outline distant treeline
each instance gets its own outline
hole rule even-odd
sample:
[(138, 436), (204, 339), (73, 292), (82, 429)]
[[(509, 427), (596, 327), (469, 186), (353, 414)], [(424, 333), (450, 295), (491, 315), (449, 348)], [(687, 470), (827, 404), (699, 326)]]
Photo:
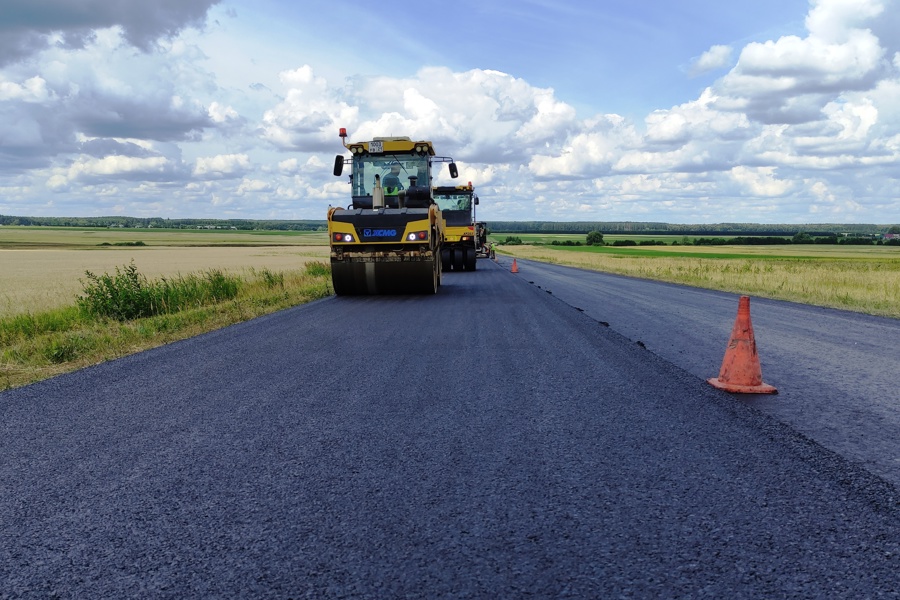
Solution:
[[(831, 234), (819, 236), (812, 236), (804, 232), (799, 232), (791, 237), (761, 236), (716, 237), (712, 238), (703, 237), (691, 238), (685, 235), (679, 243), (678, 239), (670, 241), (673, 246), (683, 245), (706, 246), (814, 244), (851, 245), (883, 245), (900, 246), (900, 238), (884, 239), (880, 234), (847, 234), (843, 235)], [(667, 242), (657, 239), (645, 239), (638, 241), (631, 239), (616, 239), (610, 243), (603, 241), (601, 233), (593, 232), (587, 235), (586, 241), (568, 239), (564, 240), (552, 240), (548, 245), (557, 246), (575, 246), (592, 245), (621, 247), (630, 246), (666, 246)], [(520, 245), (524, 242), (517, 236), (506, 236), (505, 240), (498, 241), (502, 245)], [(528, 242), (539, 246), (547, 242)], [(600, 239), (591, 237), (600, 234)]]
[[(487, 221), (490, 231), (509, 233), (539, 233), (586, 234), (592, 231), (598, 231), (604, 234), (669, 235), (681, 235), (698, 236), (715, 234), (733, 236), (751, 235), (758, 236), (792, 236), (800, 232), (813, 236), (830, 236), (838, 234), (861, 235), (880, 235), (890, 232), (900, 232), (898, 226), (870, 224), (766, 224), (744, 223), (690, 224), (673, 224), (657, 222), (607, 222), (585, 221), (562, 222), (552, 221)], [(144, 218), (117, 216), (93, 217), (29, 217), (0, 215), (0, 225), (74, 227), (111, 227), (134, 228), (268, 230), (277, 231), (327, 231), (327, 222), (323, 220), (173, 219), (156, 217)]]
[(599, 231), (604, 234), (669, 235), (688, 235), (692, 236), (712, 234), (738, 236), (751, 234), (755, 236), (792, 236), (799, 232), (804, 232), (812, 236), (828, 236), (838, 234), (865, 235), (879, 235), (890, 232), (892, 225), (862, 224), (767, 224), (745, 223), (689, 224), (673, 224), (654, 222), (590, 222), (586, 221), (572, 222), (536, 221), (489, 221), (488, 226), (491, 231), (507, 233), (539, 233), (586, 234), (592, 231)]

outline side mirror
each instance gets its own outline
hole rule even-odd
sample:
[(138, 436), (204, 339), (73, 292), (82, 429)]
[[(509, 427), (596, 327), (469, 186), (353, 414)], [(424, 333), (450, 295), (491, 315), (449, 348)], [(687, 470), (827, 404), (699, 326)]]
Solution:
[(474, 203), (475, 205), (479, 205), (479, 198), (476, 196), (474, 199)]
[(344, 161), (344, 157), (341, 155), (336, 155), (334, 163), (333, 174), (336, 176), (340, 176), (342, 173)]
[(449, 165), (449, 171), (452, 179), (453, 178), (457, 178), (458, 176), (458, 172), (456, 164), (452, 161)]

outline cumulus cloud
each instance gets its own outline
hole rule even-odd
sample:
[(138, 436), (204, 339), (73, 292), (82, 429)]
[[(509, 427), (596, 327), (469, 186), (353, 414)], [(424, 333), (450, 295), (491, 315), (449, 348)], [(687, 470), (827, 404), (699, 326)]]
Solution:
[(693, 61), (688, 72), (692, 77), (729, 66), (732, 60), (733, 49), (729, 46), (725, 45), (714, 45), (699, 57)]
[(240, 117), (237, 111), (232, 107), (223, 105), (218, 102), (213, 102), (208, 109), (209, 118), (213, 123), (220, 124), (238, 121)]
[(235, 178), (243, 176), (251, 167), (249, 156), (246, 154), (230, 154), (208, 157), (202, 157), (197, 159), (193, 171), (193, 175), (200, 178), (218, 179)]
[(286, 175), (290, 175), (296, 173), (299, 167), (298, 159), (294, 158), (282, 160), (278, 164), (278, 170), (282, 173)]
[(258, 179), (248, 179), (244, 178), (238, 188), (236, 194), (242, 195), (249, 193), (254, 193), (259, 192), (270, 191), (274, 188), (270, 182)]
[[(193, 95), (206, 94), (209, 87), (205, 74), (195, 66), (196, 55), (182, 45), (171, 44), (152, 54), (138, 54), (121, 46), (119, 33), (107, 31), (95, 37), (86, 47), (76, 50), (50, 48), (41, 54), (46, 61), (39, 75), (33, 75), (33, 65), (10, 66), (0, 72), (0, 144), (7, 152), (0, 151), (0, 169), (46, 166), (58, 156), (80, 152), (81, 139), (152, 140), (162, 142), (185, 141), (198, 138), (204, 130), (215, 127), (229, 128), (233, 123), (228, 106), (222, 105), (210, 112), (207, 100)], [(225, 122), (217, 123), (212, 116), (221, 116)]]
[(124, 156), (108, 156), (100, 159), (86, 158), (75, 162), (69, 170), (71, 180), (83, 175), (106, 177), (114, 176), (152, 173), (160, 173), (165, 169), (168, 163), (167, 159), (163, 157), (147, 157), (143, 158)]
[(716, 84), (720, 109), (744, 112), (752, 118), (765, 123), (802, 123), (817, 119), (823, 107), (837, 95), (845, 92), (870, 90), (889, 72), (889, 66), (881, 41), (864, 25), (884, 10), (882, 0), (814, 0), (807, 22), (810, 34), (805, 38), (789, 35), (773, 41), (749, 43), (741, 52), (736, 67)]
[(128, 43), (143, 50), (149, 49), (154, 41), (164, 37), (172, 37), (185, 27), (202, 25), (208, 9), (221, 0), (156, 0), (152, 2), (135, 2), (131, 0), (5, 0), (0, 25), (0, 66), (22, 59), (54, 44), (69, 48), (82, 48), (91, 40), (97, 30), (120, 26)]
[(843, 43), (860, 30), (867, 29), (874, 18), (879, 16), (884, 12), (886, 0), (812, 0), (812, 7), (806, 18), (806, 25), (811, 37), (832, 43)]
[(763, 167), (753, 168), (742, 166), (738, 166), (731, 169), (731, 175), (734, 180), (741, 185), (746, 187), (753, 195), (767, 197), (784, 195), (792, 187), (790, 182), (777, 179), (774, 167)]
[(47, 181), (47, 187), (53, 191), (70, 191), (73, 184), (92, 185), (115, 182), (139, 182), (168, 181), (178, 176), (179, 165), (164, 156), (147, 156), (141, 157), (113, 155), (100, 158), (88, 156), (80, 156), (67, 167), (52, 168)]
[[(426, 67), (406, 77), (356, 75), (338, 80), (324, 77), (310, 64), (282, 71), (272, 94), (223, 90), (203, 67), (205, 55), (182, 39), (163, 40), (154, 53), (137, 53), (123, 44), (125, 29), (98, 30), (78, 48), (64, 49), (62, 37), (40, 54), (46, 61), (38, 74), (16, 64), (0, 71), (0, 175), (13, 173), (4, 188), (21, 191), (29, 177), (52, 190), (76, 190), (78, 184), (95, 186), (91, 192), (151, 198), (164, 185), (172, 201), (224, 215), (246, 213), (262, 218), (321, 218), (325, 204), (346, 205), (348, 180), (331, 176), (331, 156), (342, 151), (337, 128), (348, 127), (351, 141), (393, 134), (433, 140), (438, 154), (454, 156), (464, 181), (473, 181), (482, 200), (478, 213), (491, 220), (508, 218), (632, 220), (746, 220), (747, 215), (774, 215), (781, 206), (795, 219), (826, 215), (896, 214), (896, 173), (900, 163), (900, 57), (882, 24), (898, 22), (897, 0), (812, 0), (804, 34), (751, 42), (743, 47), (713, 46), (692, 63), (691, 74), (731, 67), (698, 96), (672, 106), (661, 106), (638, 119), (615, 114), (581, 114), (553, 90), (497, 70)], [(438, 181), (450, 183), (444, 168)]]
[[(287, 89), (284, 100), (264, 115), (264, 137), (281, 150), (310, 151), (330, 151), (336, 148), (336, 135), (339, 127), (347, 127), (353, 136), (363, 139), (386, 135), (404, 135), (419, 139), (430, 139), (443, 146), (456, 146), (472, 160), (525, 160), (530, 145), (550, 143), (561, 138), (577, 124), (575, 108), (555, 98), (553, 90), (536, 88), (505, 73), (478, 69), (460, 73), (441, 67), (427, 67), (419, 71), (413, 79), (394, 79), (386, 77), (356, 78), (342, 89), (331, 88), (323, 78), (315, 76), (311, 67), (306, 65), (297, 70), (281, 73), (281, 80)], [(515, 138), (515, 143), (504, 143), (510, 137)]]
[(19, 101), (36, 103), (46, 101), (49, 97), (51, 93), (47, 89), (46, 81), (39, 76), (34, 76), (21, 83), (7, 81), (0, 79), (0, 101)]
[(271, 110), (266, 111), (263, 117), (263, 137), (276, 147), (284, 150), (307, 151), (322, 151), (328, 149), (334, 149), (337, 132), (340, 126), (354, 126), (357, 121), (358, 108), (349, 105), (340, 99), (337, 91), (329, 88), (325, 80), (314, 76), (312, 68), (307, 64), (297, 69), (281, 73), (280, 80), (287, 89), (287, 93), (283, 101)]

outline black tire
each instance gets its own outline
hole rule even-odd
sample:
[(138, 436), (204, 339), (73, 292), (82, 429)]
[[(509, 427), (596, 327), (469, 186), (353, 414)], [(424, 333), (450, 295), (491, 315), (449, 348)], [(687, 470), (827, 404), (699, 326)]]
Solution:
[(452, 249), (448, 248), (441, 249), (441, 262), (443, 271), (448, 272), (452, 269), (453, 253)]
[(453, 248), (453, 269), (456, 271), (462, 271), (464, 268), (464, 249), (460, 248)]
[(473, 248), (468, 248), (465, 250), (466, 260), (466, 269), (470, 271), (476, 271), (477, 255), (477, 251)]
[[(437, 259), (434, 263), (434, 284), (431, 288), (430, 293), (436, 294), (439, 287), (441, 287), (441, 264)], [(427, 290), (426, 293), (429, 293)]]

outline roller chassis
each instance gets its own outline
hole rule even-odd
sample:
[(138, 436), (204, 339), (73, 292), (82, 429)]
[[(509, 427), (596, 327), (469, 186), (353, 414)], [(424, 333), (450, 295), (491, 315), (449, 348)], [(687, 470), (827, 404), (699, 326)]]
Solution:
[[(337, 295), (392, 294), (435, 294), (440, 284), (441, 272), (438, 258), (442, 236), (440, 212), (435, 205), (428, 208), (330, 209), (328, 217), (330, 237), (334, 239), (335, 233), (348, 233), (360, 242), (340, 244), (332, 242), (330, 256), (334, 290)], [(390, 241), (367, 241), (366, 231), (388, 223), (396, 233)], [(412, 242), (406, 241), (409, 235), (427, 231), (427, 239)]]

